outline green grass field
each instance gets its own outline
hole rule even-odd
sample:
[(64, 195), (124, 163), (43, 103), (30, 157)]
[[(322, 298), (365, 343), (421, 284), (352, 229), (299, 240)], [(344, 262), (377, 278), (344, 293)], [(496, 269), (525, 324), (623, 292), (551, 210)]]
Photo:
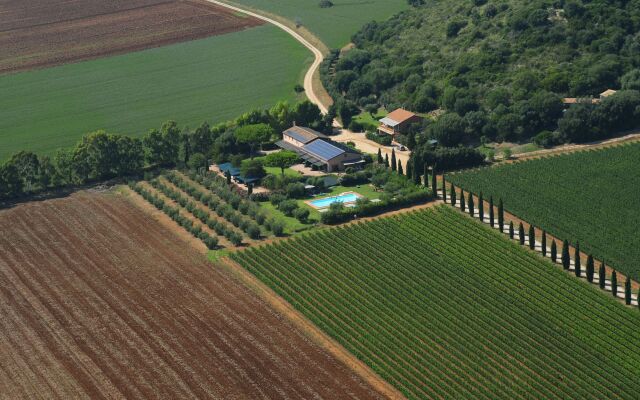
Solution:
[(160, 126), (163, 121), (174, 119), (182, 126), (195, 127), (205, 120), (215, 123), (231, 119), (253, 108), (270, 106), (280, 100), (295, 100), (294, 85), (301, 81), (301, 72), (311, 57), (307, 50), (276, 27), (267, 25), (235, 33), (112, 57), (0, 77), (0, 161), (20, 150), (29, 150), (51, 154), (57, 148), (73, 145), (81, 135), (98, 129), (140, 136), (151, 128)]
[(637, 191), (640, 186), (640, 143), (595, 151), (581, 152), (460, 173), (447, 176), (452, 183), (477, 194), (482, 191), (485, 199), (492, 195), (494, 199), (502, 198), (508, 211), (562, 239), (566, 239), (575, 244), (579, 239), (582, 250), (591, 253), (597, 258), (604, 259), (616, 269), (636, 279), (640, 278), (640, 237), (637, 232), (640, 221), (640, 198)]
[(407, 0), (332, 0), (334, 7), (322, 9), (318, 5), (319, 1), (311, 0), (231, 0), (231, 2), (247, 6), (279, 15), (293, 21), (299, 19), (303, 25), (316, 35), (330, 48), (341, 48), (350, 42), (351, 36), (367, 23), (374, 20), (380, 21), (385, 20), (400, 11), (408, 8)]
[(563, 398), (596, 399), (635, 399), (640, 390), (640, 312), (627, 308), (610, 297), (488, 228), (450, 208), (442, 207), (299, 236), (287, 241), (235, 253), (230, 256), (256, 276), (410, 399), (444, 398), (479, 399), (554, 399)]

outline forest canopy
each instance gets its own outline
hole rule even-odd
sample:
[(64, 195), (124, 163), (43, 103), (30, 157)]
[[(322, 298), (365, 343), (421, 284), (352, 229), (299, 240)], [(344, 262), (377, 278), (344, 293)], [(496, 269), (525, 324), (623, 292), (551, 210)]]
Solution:
[[(635, 92), (625, 94), (623, 90), (639, 90), (640, 84), (640, 1), (572, 0), (427, 0), (424, 5), (405, 11), (384, 22), (371, 22), (354, 35), (355, 48), (335, 60), (333, 69), (324, 69), (326, 83), (339, 104), (355, 104), (363, 110), (383, 106), (390, 110), (400, 106), (423, 114), (439, 108), (462, 119), (465, 140), (478, 142), (481, 138), (502, 141), (525, 141), (537, 136), (548, 141), (584, 141), (608, 136), (621, 127), (639, 126), (640, 111)], [(634, 111), (610, 127), (599, 116), (587, 124), (584, 137), (575, 137), (575, 121), (558, 124), (564, 117), (562, 99), (566, 97), (580, 98), (596, 98), (607, 89), (619, 90), (618, 108)], [(600, 104), (577, 104), (568, 117), (574, 119), (579, 114), (603, 114)], [(448, 117), (453, 122), (460, 122), (454, 117)]]

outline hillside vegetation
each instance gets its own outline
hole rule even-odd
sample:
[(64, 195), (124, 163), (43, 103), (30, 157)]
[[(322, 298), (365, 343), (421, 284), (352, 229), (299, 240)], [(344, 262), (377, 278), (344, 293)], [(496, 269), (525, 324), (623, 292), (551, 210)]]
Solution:
[(479, 223), (445, 206), (435, 209), (396, 216), (300, 236), (288, 241), (234, 253), (232, 257), (411, 399), (450, 398), (478, 399), (561, 398), (597, 399), (604, 398), (634, 399), (640, 389), (639, 314), (573, 277)]
[(636, 233), (640, 222), (640, 200), (637, 189), (640, 185), (640, 143), (596, 151), (588, 151), (454, 174), (447, 176), (448, 180), (464, 189), (478, 194), (482, 192), (485, 198), (503, 199), (506, 209), (514, 214), (560, 238), (570, 240), (574, 246), (578, 240), (583, 251), (591, 253), (636, 280), (640, 278), (640, 236)]
[[(640, 92), (640, 71), (636, 69), (640, 63), (640, 3), (633, 1), (519, 0), (427, 0), (425, 5), (405, 11), (384, 22), (371, 22), (353, 37), (358, 48), (339, 58), (334, 69), (325, 68), (325, 76), (333, 95), (371, 111), (383, 104), (388, 110), (400, 106), (419, 112), (428, 112), (442, 107), (447, 113), (442, 124), (426, 127), (427, 134), (438, 139), (446, 146), (490, 140), (524, 141), (538, 135), (537, 140), (542, 146), (567, 141), (577, 142), (597, 139), (640, 124)], [(563, 119), (562, 97), (599, 97), (600, 92), (609, 89), (626, 89), (599, 105), (579, 104), (572, 107)]]

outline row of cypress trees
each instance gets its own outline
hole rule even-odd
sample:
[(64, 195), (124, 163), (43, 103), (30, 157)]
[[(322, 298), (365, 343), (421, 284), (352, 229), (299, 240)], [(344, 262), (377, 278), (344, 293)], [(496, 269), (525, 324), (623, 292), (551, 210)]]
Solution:
[[(474, 197), (471, 192), (467, 193), (466, 202), (464, 190), (460, 189), (460, 201), (454, 185), (450, 183), (449, 198), (450, 204), (454, 207), (459, 204), (460, 210), (469, 213), (472, 217), (476, 216)], [(536, 231), (533, 225), (529, 225), (527, 240), (525, 240), (525, 228), (521, 221), (518, 227), (518, 238), (520, 245), (527, 245), (531, 250), (535, 250), (535, 241)], [(558, 250), (556, 241), (552, 240), (550, 249), (547, 249), (547, 232), (542, 230), (541, 247), (542, 254), (545, 258), (548, 252), (551, 259), (554, 263), (558, 263)], [(568, 239), (563, 241), (560, 262), (565, 270), (569, 270), (571, 261)], [(578, 240), (574, 248), (574, 272), (576, 277), (581, 277), (583, 272), (580, 255), (580, 244)], [(588, 255), (586, 265), (584, 270), (587, 281), (593, 284), (595, 273), (595, 263), (592, 255)], [(598, 278), (599, 287), (604, 290), (606, 281), (606, 269), (604, 260), (599, 263)], [(630, 305), (632, 300), (631, 295), (632, 291), (630, 278), (627, 277), (624, 284), (625, 304)], [(504, 233), (504, 206), (501, 198), (498, 205), (498, 224), (500, 231)], [(483, 194), (479, 193), (477, 206), (479, 219), (484, 222), (485, 215)], [(618, 297), (617, 272), (613, 270), (611, 278), (611, 291), (613, 296)], [(493, 197), (489, 197), (489, 221), (491, 228), (495, 226)], [(508, 231), (510, 239), (515, 239), (514, 223), (510, 221)], [(443, 200), (447, 202), (446, 190), (443, 190)], [(640, 289), (638, 295), (638, 307), (640, 310)], [(447, 186), (443, 175), (443, 189)]]

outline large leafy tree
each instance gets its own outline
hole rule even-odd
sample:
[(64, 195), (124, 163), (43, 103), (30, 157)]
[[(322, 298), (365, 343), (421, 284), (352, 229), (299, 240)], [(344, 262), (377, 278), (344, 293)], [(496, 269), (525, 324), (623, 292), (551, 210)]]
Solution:
[(299, 159), (298, 155), (294, 152), (290, 151), (278, 151), (280, 152), (271, 153), (266, 156), (264, 160), (266, 166), (273, 167), (277, 167), (281, 169), (282, 176), (284, 176), (285, 169), (297, 163)]
[(234, 133), (237, 141), (240, 143), (247, 144), (250, 148), (250, 155), (252, 159), (254, 156), (256, 147), (260, 147), (264, 143), (268, 142), (275, 134), (275, 132), (271, 126), (267, 124), (262, 123), (256, 124), (241, 126), (236, 129)]

